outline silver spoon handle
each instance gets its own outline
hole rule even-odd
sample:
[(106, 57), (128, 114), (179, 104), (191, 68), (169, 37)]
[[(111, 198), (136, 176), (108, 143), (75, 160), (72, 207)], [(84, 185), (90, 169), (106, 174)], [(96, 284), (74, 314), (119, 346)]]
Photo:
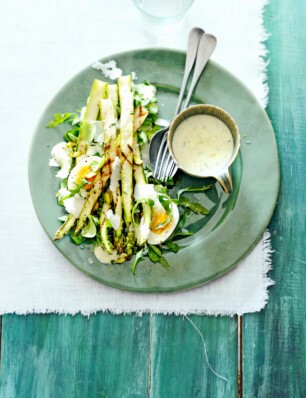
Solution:
[(188, 106), (195, 87), (201, 74), (215, 48), (217, 43), (217, 39), (213, 35), (204, 33), (201, 38), (196, 56), (196, 62), (193, 75), (192, 82), (191, 82), (187, 97), (184, 104), (184, 108), (185, 110)]
[(188, 79), (195, 61), (198, 49), (199, 43), (201, 38), (204, 33), (204, 30), (196, 27), (191, 30), (189, 36), (188, 40), (187, 53), (185, 62), (185, 66), (182, 85), (181, 86), (180, 92), (177, 104), (174, 115), (174, 117), (179, 113), (181, 106), (186, 87)]

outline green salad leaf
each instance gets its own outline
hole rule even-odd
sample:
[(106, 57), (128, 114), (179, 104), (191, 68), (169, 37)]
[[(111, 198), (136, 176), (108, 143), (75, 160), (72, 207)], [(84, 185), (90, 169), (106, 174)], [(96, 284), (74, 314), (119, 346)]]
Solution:
[(178, 199), (179, 199), (182, 193), (187, 192), (203, 192), (208, 190), (213, 187), (213, 184), (208, 184), (201, 187), (192, 187), (192, 186), (184, 188), (178, 191), (177, 194)]
[(165, 268), (168, 270), (170, 269), (170, 266), (168, 262), (164, 256), (163, 258), (162, 252), (157, 246), (149, 244), (147, 244), (148, 250), (148, 256), (150, 260), (154, 263), (158, 262), (159, 263)]
[(137, 266), (140, 261), (142, 261), (144, 256), (143, 255), (144, 249), (142, 249), (136, 253), (134, 262), (133, 263), (132, 268), (132, 272), (135, 276), (136, 268)]
[(184, 208), (188, 208), (196, 214), (208, 215), (209, 214), (209, 210), (207, 209), (199, 203), (193, 202), (188, 199), (189, 198), (184, 197), (180, 197), (179, 200), (178, 204)]
[(170, 241), (166, 241), (164, 245), (165, 245), (167, 249), (175, 253), (177, 253), (178, 252), (180, 248), (178, 244), (174, 242)]
[(84, 229), (82, 231), (81, 235), (86, 238), (93, 238), (96, 234), (97, 231), (95, 222), (92, 216), (90, 214), (88, 217), (88, 222)]
[(46, 127), (49, 128), (55, 127), (63, 123), (67, 123), (74, 124), (77, 119), (79, 119), (79, 116), (75, 113), (56, 113), (53, 115), (53, 119), (47, 123)]

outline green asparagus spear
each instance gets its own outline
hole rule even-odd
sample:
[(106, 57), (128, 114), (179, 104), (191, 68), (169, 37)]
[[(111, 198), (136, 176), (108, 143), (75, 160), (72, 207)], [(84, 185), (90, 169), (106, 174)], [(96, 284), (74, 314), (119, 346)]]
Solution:
[[(146, 184), (147, 182), (143, 170), (141, 158), (141, 154), (139, 146), (137, 141), (136, 132), (135, 134), (133, 145), (134, 164), (133, 165), (135, 182), (138, 184)], [(144, 225), (147, 227), (143, 229), (149, 231), (151, 225), (152, 217), (152, 211), (151, 206), (147, 203), (142, 203), (142, 214), (140, 222), (140, 225)], [(143, 235), (141, 230), (137, 240), (137, 244), (141, 246), (145, 244), (148, 236)]]
[(120, 105), (121, 113), (120, 120), (121, 142), (121, 171), (122, 193), (122, 201), (124, 213), (124, 218), (127, 228), (129, 228), (132, 219), (133, 197), (133, 115), (134, 111), (133, 102), (132, 79), (130, 75), (128, 76), (123, 76), (118, 79)]
[(73, 226), (76, 220), (76, 218), (71, 214), (69, 214), (66, 220), (60, 227), (56, 232), (53, 238), (53, 240), (58, 240), (64, 237), (70, 230)]
[(105, 197), (104, 200), (105, 200), (102, 207), (100, 219), (100, 226), (101, 244), (103, 249), (110, 254), (112, 254), (114, 249), (114, 247), (109, 237), (109, 230), (107, 217), (106, 215), (107, 211), (111, 209), (109, 193), (105, 193)]
[(102, 168), (103, 169), (98, 170), (93, 186), (89, 192), (89, 193), (84, 204), (80, 215), (78, 221), (75, 231), (76, 234), (78, 234), (85, 224), (89, 215), (90, 215), (93, 208), (96, 202), (103, 191), (111, 175), (112, 171), (112, 164), (115, 158), (116, 154), (116, 150), (120, 138), (118, 137), (111, 148), (106, 152), (106, 160)]
[(91, 90), (85, 112), (83, 120), (81, 124), (80, 130), (77, 143), (77, 149), (74, 155), (77, 162), (79, 156), (86, 152), (87, 145), (86, 138), (86, 130), (87, 126), (86, 123), (97, 120), (99, 112), (99, 101), (103, 98), (107, 98), (108, 88), (108, 84), (96, 79), (93, 84)]

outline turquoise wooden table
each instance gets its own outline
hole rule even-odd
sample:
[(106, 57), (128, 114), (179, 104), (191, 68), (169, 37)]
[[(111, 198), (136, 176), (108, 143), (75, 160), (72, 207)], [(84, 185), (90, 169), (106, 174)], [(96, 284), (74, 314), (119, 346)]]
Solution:
[(268, 114), (274, 127), (279, 150), (281, 169), (281, 185), (278, 203), (269, 227), (272, 235), (273, 255), (273, 271), (269, 274), (276, 283), (270, 290), (269, 303), (262, 312), (246, 315), (241, 319), (224, 317), (189, 316), (205, 337), (210, 365), (222, 375), (226, 375), (228, 382), (216, 377), (209, 368), (205, 359), (201, 337), (184, 317), (177, 316), (123, 315), (119, 316), (101, 313), (91, 316), (30, 315), (26, 316), (4, 315), (1, 321), (1, 398), (16, 397), (168, 397), (278, 397), (306, 397), (306, 296), (305, 292), (306, 270), (305, 250), (306, 246), (305, 214), (306, 190), (305, 182), (306, 162), (305, 150), (306, 146), (306, 90), (304, 77), (306, 58), (305, 1), (271, 0), (265, 11), (264, 21), (267, 31), (271, 34), (267, 40), (270, 62), (268, 66), (269, 98)]

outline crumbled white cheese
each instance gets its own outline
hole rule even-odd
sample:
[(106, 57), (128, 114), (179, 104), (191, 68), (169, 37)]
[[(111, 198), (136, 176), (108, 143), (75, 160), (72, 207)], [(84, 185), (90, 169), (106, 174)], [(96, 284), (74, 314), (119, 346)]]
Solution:
[(131, 73), (132, 80), (138, 80), (138, 78), (135, 72), (133, 70)]
[(105, 77), (112, 79), (110, 80), (115, 80), (122, 76), (122, 71), (121, 69), (117, 67), (116, 61), (112, 60), (111, 61), (104, 63), (99, 62), (101, 61), (96, 61), (91, 67), (97, 70), (101, 70), (101, 71)]
[(142, 238), (146, 241), (147, 240), (150, 233), (150, 229), (148, 225), (144, 223), (144, 219), (142, 217), (141, 222), (139, 226), (139, 233)]
[(110, 222), (114, 230), (117, 230), (120, 226), (120, 218), (117, 214), (116, 216), (110, 208), (106, 213), (106, 217)]
[(76, 219), (77, 218), (79, 217), (82, 210), (83, 206), (85, 202), (85, 199), (79, 196), (76, 195), (72, 197), (64, 200), (63, 203), (65, 208), (68, 213), (73, 215)]
[(137, 99), (141, 101), (141, 105), (145, 106), (146, 105), (150, 103), (154, 98), (156, 95), (156, 87), (150, 84), (145, 84), (141, 83), (141, 84), (134, 85), (134, 89), (139, 98)]
[(91, 143), (91, 144), (87, 146), (86, 155), (89, 156), (93, 156), (97, 154), (98, 153), (102, 158), (103, 152), (102, 147), (101, 145), (97, 143), (95, 144)]
[(60, 164), (53, 158), (52, 157), (49, 161), (49, 166), (54, 167), (60, 167)]
[(63, 179), (68, 177), (72, 162), (72, 159), (70, 155), (71, 153), (71, 148), (67, 148), (66, 142), (60, 142), (54, 146), (51, 152), (52, 157), (49, 161), (49, 165), (52, 167), (60, 167), (60, 169), (56, 175), (56, 177)]
[(59, 198), (60, 197), (64, 197), (69, 195), (72, 193), (66, 188), (60, 188), (58, 191)]
[(163, 127), (168, 127), (170, 124), (170, 122), (164, 119), (158, 118), (155, 122), (156, 125)]
[(92, 128), (93, 137), (93, 141), (98, 142), (96, 143), (102, 144), (104, 141), (104, 134), (103, 125), (101, 121), (92, 121), (90, 122), (89, 123), (91, 130)]
[(134, 190), (134, 197), (136, 201), (138, 201), (142, 199), (147, 199), (156, 196), (156, 192), (153, 184), (137, 184), (136, 182)]

